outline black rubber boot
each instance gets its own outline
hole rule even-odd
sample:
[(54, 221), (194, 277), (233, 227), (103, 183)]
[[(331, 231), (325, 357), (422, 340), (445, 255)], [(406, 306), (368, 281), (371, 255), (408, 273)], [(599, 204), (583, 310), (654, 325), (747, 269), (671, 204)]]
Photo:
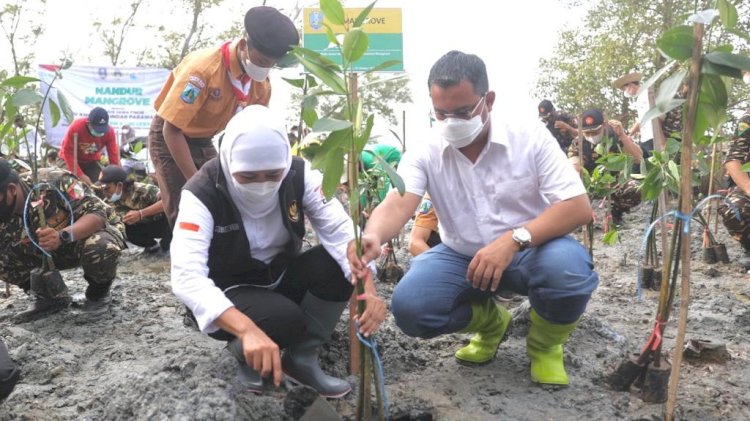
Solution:
[(24, 323), (39, 319), (67, 308), (71, 301), (67, 287), (58, 271), (45, 271), (41, 269), (35, 269), (31, 271), (30, 280), (30, 289), (29, 294), (32, 299), (31, 303), (27, 309), (21, 312), (16, 314), (13, 318), (14, 323)]
[(738, 259), (738, 263), (746, 270), (750, 270), (750, 250), (748, 249), (743, 249), (744, 253), (743, 256)]
[(319, 348), (328, 341), (342, 313), (348, 302), (333, 302), (321, 300), (308, 292), (303, 299), (300, 305), (305, 317), (306, 332), (302, 340), (295, 345), (288, 348), (282, 359), (282, 367), (285, 374), (295, 383), (309, 386), (317, 390), (319, 394), (327, 398), (340, 398), (351, 392), (351, 386), (347, 381), (327, 375), (322, 370), (318, 361)]
[(258, 394), (262, 393), (263, 387), (263, 379), (260, 374), (247, 364), (244, 354), (241, 342), (239, 338), (235, 338), (227, 343), (226, 348), (238, 362), (237, 378), (241, 385), (253, 393)]

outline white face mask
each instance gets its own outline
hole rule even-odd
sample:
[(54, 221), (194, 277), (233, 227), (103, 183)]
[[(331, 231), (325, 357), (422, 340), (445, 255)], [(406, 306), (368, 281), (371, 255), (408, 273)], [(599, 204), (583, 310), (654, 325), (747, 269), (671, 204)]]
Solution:
[(593, 136), (584, 136), (585, 139), (589, 142), (595, 145), (599, 143), (601, 141), (602, 135), (601, 133)]
[(750, 72), (746, 72), (743, 76), (743, 80), (745, 84), (750, 84)]
[(268, 76), (270, 68), (266, 68), (256, 65), (248, 58), (243, 58), (241, 61), (245, 72), (249, 77), (255, 81), (260, 82), (264, 81)]
[(251, 199), (261, 202), (266, 201), (273, 197), (273, 195), (277, 193), (280, 187), (281, 181), (253, 182), (242, 184), (235, 181), (233, 182), (241, 194), (245, 195)]
[(477, 115), (468, 120), (452, 117), (448, 117), (441, 121), (437, 120), (436, 125), (440, 132), (441, 137), (447, 141), (454, 148), (459, 149), (469, 145), (475, 140), (484, 127), (487, 122), (483, 122), (481, 116), (484, 109), (484, 98), (482, 98), (482, 111)]
[(625, 91), (624, 94), (625, 97), (629, 99), (634, 97), (635, 95), (632, 93), (628, 91)]

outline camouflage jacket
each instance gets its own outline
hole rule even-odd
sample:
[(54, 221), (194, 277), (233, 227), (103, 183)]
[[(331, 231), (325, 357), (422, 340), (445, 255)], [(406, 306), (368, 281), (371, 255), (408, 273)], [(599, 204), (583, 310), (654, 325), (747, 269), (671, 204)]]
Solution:
[[(27, 215), (29, 227), (33, 240), (38, 241), (33, 233), (41, 227), (38, 208), (43, 202), (46, 225), (59, 231), (71, 225), (70, 209), (66, 203), (68, 201), (72, 210), (74, 221), (85, 215), (92, 214), (101, 217), (105, 222), (105, 230), (121, 241), (121, 247), (125, 245), (125, 226), (115, 212), (93, 193), (87, 185), (81, 182), (69, 172), (60, 170), (40, 169), (39, 173), (41, 200), (30, 202)], [(20, 254), (42, 254), (31, 242), (25, 232), (22, 215), (14, 215), (9, 221), (0, 225), (0, 237), (3, 249), (20, 247)], [(30, 190), (33, 184), (30, 172), (21, 175), (22, 183)], [(63, 253), (73, 249), (74, 243), (63, 246), (54, 253)]]
[[(665, 140), (671, 137), (681, 139), (682, 135), (682, 106), (673, 109), (667, 113), (662, 122), (662, 129)], [(679, 93), (673, 98), (678, 99), (684, 99)]]
[[(129, 212), (133, 210), (142, 210), (152, 205), (160, 200), (160, 190), (156, 185), (134, 182), (132, 189), (129, 193), (123, 195), (124, 197), (113, 205), (118, 215), (122, 218)], [(146, 217), (140, 222), (149, 222), (158, 220), (164, 217), (164, 213), (160, 213), (150, 217)]]
[[(583, 162), (582, 167), (585, 168), (590, 174), (597, 166), (597, 161), (601, 156), (596, 150), (596, 146), (589, 142), (583, 139)], [(607, 142), (610, 144), (609, 153), (618, 153), (622, 152), (619, 140), (611, 127), (606, 126), (601, 140), (599, 144)], [(579, 158), (579, 142), (573, 142), (568, 150), (567, 156), (570, 158)]]
[[(730, 140), (728, 151), (724, 162), (733, 161), (738, 161), (742, 164), (750, 162), (750, 138), (735, 136)], [(727, 175), (729, 186), (732, 187), (736, 186), (736, 183)]]
[(574, 118), (563, 112), (554, 111), (552, 116), (546, 124), (547, 128), (555, 138), (563, 151), (567, 152), (570, 146), (573, 141), (573, 137), (571, 133), (567, 131), (562, 131), (554, 127), (556, 121), (561, 121), (569, 125), (574, 128), (577, 128), (577, 124)]

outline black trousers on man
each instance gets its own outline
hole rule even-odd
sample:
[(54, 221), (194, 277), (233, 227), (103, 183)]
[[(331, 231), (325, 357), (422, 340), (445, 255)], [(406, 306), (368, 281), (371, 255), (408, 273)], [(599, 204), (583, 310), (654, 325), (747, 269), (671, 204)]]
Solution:
[(147, 248), (156, 245), (156, 239), (161, 239), (159, 243), (163, 251), (169, 251), (172, 238), (172, 231), (165, 216), (155, 220), (131, 225), (126, 225), (126, 234), (128, 241), (137, 246)]

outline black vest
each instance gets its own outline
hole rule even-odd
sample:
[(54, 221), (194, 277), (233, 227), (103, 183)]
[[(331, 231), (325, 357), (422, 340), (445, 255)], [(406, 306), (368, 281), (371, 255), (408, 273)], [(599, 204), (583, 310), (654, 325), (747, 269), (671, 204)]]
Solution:
[(304, 160), (294, 157), (290, 171), (282, 182), (279, 193), (280, 205), (284, 227), (288, 230), (291, 238), (283, 252), (276, 256), (270, 264), (252, 258), (246, 232), (240, 215), (227, 189), (227, 183), (218, 157), (207, 162), (186, 184), (184, 188), (194, 194), (209, 210), (214, 220), (213, 236), (208, 253), (209, 276), (222, 291), (239, 284), (268, 285), (276, 281), (293, 259), (300, 252), (305, 231), (304, 216), (302, 206), (304, 191)]

